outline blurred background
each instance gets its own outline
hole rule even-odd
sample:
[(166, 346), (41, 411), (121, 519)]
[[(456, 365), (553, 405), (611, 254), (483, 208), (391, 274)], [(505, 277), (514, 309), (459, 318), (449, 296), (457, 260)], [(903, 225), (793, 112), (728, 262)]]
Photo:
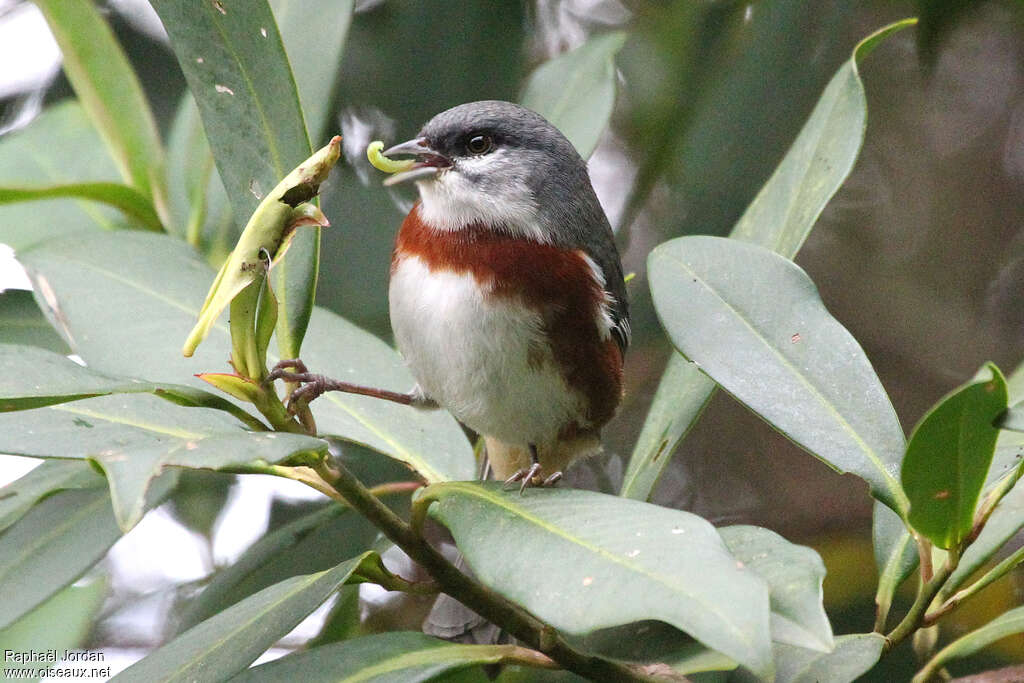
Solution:
[[(616, 491), (670, 349), (652, 308), (643, 265), (652, 246), (685, 233), (726, 235), (783, 155), (833, 74), (859, 39), (893, 20), (920, 15), (922, 25), (891, 37), (861, 65), (869, 104), (867, 134), (856, 168), (821, 217), (796, 261), (811, 275), (829, 309), (865, 347), (908, 433), (927, 408), (990, 359), (1009, 374), (1024, 358), (1024, 3), (1019, 0), (818, 0), (663, 2), (632, 0), (534, 0), (526, 2), (358, 1), (336, 82), (323, 84), (334, 93), (334, 116), (312, 134), (314, 147), (341, 131), (349, 158), (324, 187), (324, 209), (334, 226), (324, 233), (319, 302), (385, 338), (390, 338), (385, 296), (391, 243), (411, 196), (388, 193), (367, 171), (361, 151), (370, 139), (407, 140), (434, 114), (458, 103), (482, 99), (516, 100), (532, 68), (602, 32), (622, 28), (630, 36), (617, 58), (618, 94), (611, 124), (589, 162), (592, 179), (618, 236), (632, 300), (634, 343), (627, 358), (627, 397), (617, 418), (605, 431), (606, 454), (571, 472), (572, 485)], [(755, 523), (817, 548), (827, 564), (826, 600), (836, 633), (871, 630), (875, 576), (870, 541), (871, 502), (860, 480), (840, 476), (790, 443), (720, 391), (661, 479), (653, 501), (698, 513), (715, 523)], [(119, 653), (124, 666), (161, 641), (175, 616), (175, 597), (193, 591), (261, 535), (307, 511), (313, 497), (285, 482), (221, 475), (180, 493), (117, 543), (102, 568), (108, 590), (89, 646)], [(26, 125), (48, 104), (74, 95), (60, 71), (60, 54), (36, 8), (28, 2), (0, 0), (0, 136)], [(166, 137), (184, 91), (184, 81), (155, 14), (140, 0), (101, 2), (143, 82)], [(998, 612), (1024, 601), (1024, 577), (1020, 569), (983, 595), (964, 615)], [(865, 680), (909, 679), (909, 657), (891, 657)], [(1024, 638), (1006, 640), (974, 668), (1023, 656)], [(21, 286), (17, 264), (0, 248), (0, 288)], [(0, 458), (0, 484), (15, 479), (33, 463)], [(294, 643), (317, 632), (323, 613), (296, 633)], [(11, 289), (2, 296), (29, 301), (31, 295)], [(955, 621), (951, 632), (982, 621)], [(219, 238), (230, 248), (230, 228)]]

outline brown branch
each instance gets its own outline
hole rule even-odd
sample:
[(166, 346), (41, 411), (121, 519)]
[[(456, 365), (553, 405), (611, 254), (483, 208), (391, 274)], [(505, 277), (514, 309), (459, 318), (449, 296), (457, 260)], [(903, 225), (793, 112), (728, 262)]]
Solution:
[(541, 652), (564, 668), (594, 680), (623, 681), (649, 681), (686, 680), (677, 675), (656, 677), (623, 664), (591, 656), (573, 649), (552, 627), (460, 571), (398, 516), (373, 496), (352, 473), (339, 462), (329, 465), (324, 461), (315, 468), (321, 479), (332, 487), (341, 498), (362, 514), (410, 557), (426, 570), (442, 590), (485, 618), (505, 628), (515, 637)]

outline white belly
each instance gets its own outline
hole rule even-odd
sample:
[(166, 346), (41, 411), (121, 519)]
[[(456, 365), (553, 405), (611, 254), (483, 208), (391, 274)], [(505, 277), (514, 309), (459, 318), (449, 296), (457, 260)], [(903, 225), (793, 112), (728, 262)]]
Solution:
[(397, 344), (424, 393), (435, 400), (472, 429), (510, 444), (546, 444), (554, 441), (559, 431), (582, 414), (581, 397), (566, 385), (543, 338), (540, 316), (500, 299), (487, 299), (472, 275), (430, 271), (417, 257), (408, 257), (400, 261), (390, 279), (389, 296), (391, 321)]

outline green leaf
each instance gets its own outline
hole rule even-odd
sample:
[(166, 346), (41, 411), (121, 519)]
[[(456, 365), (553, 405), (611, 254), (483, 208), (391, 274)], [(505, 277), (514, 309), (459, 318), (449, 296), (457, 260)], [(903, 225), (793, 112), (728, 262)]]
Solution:
[(120, 210), (129, 219), (148, 229), (159, 232), (164, 229), (150, 201), (138, 191), (128, 186), (117, 183), (105, 182), (71, 183), (46, 186), (0, 186), (0, 204), (4, 204), (54, 198), (74, 198), (90, 200), (106, 204)]
[(74, 581), (99, 560), (121, 535), (112, 513), (109, 495), (105, 488), (86, 489), (61, 491), (42, 500), (0, 536), (0, 591), (5, 597), (0, 603), (0, 629), (14, 623), (64, 587)]
[(111, 377), (82, 366), (62, 355), (32, 346), (0, 344), (0, 413), (41, 407), (49, 405), (114, 393), (131, 393), (156, 391), (155, 385), (125, 378)]
[[(795, 256), (830, 199), (846, 179), (859, 154), (866, 126), (867, 102), (858, 69), (860, 63), (879, 42), (892, 33), (912, 24), (912, 19), (887, 26), (866, 38), (855, 47), (850, 58), (834, 75), (799, 134), (774, 172), (733, 228), (732, 237), (768, 248), (790, 259)], [(647, 500), (676, 448), (692, 427), (716, 386), (678, 354), (672, 354), (631, 459), (624, 481), (622, 495)]]
[(157, 214), (166, 218), (166, 189), (164, 153), (155, 121), (138, 79), (110, 28), (92, 2), (52, 0), (35, 0), (46, 18), (63, 55), (63, 68), (85, 110), (102, 137), (119, 168), (123, 179), (151, 200)]
[[(102, 141), (78, 101), (68, 100), (48, 108), (27, 127), (0, 138), (0, 187), (13, 187), (27, 184), (42, 185), (89, 182), (109, 182), (118, 179), (117, 168), (107, 154)], [(0, 241), (20, 251), (40, 242), (86, 229), (117, 229), (118, 212), (105, 205), (80, 199), (60, 198), (34, 202), (0, 205)]]
[(0, 531), (6, 529), (28, 512), (32, 506), (52, 492), (69, 489), (96, 488), (104, 485), (104, 479), (87, 463), (72, 461), (46, 460), (23, 476), (0, 489)]
[(640, 664), (664, 663), (683, 675), (706, 671), (730, 671), (737, 668), (736, 662), (724, 655), (694, 641), (690, 636), (667, 624), (659, 621), (647, 620), (593, 632), (581, 640), (579, 648), (602, 657)]
[(457, 483), (436, 485), (423, 490), (414, 505), (436, 500), (429, 513), (449, 529), (477, 578), (566, 634), (581, 636), (596, 630), (653, 618), (670, 624), (764, 676), (771, 672), (768, 589), (755, 573), (738, 565), (713, 527), (695, 515), (622, 498), (578, 490), (531, 490), (526, 495), (502, 490), (499, 484)]
[(10, 289), (0, 293), (0, 344), (32, 345), (62, 354), (70, 353), (67, 345), (46, 320), (36, 303), (31, 292), (24, 290)]
[(170, 182), (170, 202), (173, 218), (169, 232), (175, 233), (208, 256), (211, 264), (218, 268), (230, 252), (240, 232), (235, 221), (227, 194), (215, 165), (212, 152), (207, 141), (195, 100), (191, 92), (185, 92), (171, 125), (168, 146), (168, 174)]
[(791, 258), (797, 253), (825, 206), (850, 173), (862, 145), (867, 119), (867, 103), (858, 68), (859, 64), (880, 42), (893, 33), (916, 23), (916, 19), (908, 19), (884, 27), (858, 43), (848, 61), (844, 63), (832, 78), (798, 136), (779, 165), (733, 229), (731, 237), (763, 246)]
[(1007, 611), (983, 626), (957, 639), (938, 652), (913, 679), (913, 683), (923, 683), (950, 661), (970, 656), (1001, 639), (1024, 632), (1024, 606)]
[[(46, 305), (51, 318), (62, 320), (70, 332), (73, 350), (96, 372), (143, 377), (152, 382), (185, 383), (205, 387), (193, 374), (218, 369), (228, 360), (230, 345), (226, 321), (217, 323), (191, 360), (180, 356), (180, 344), (193, 325), (214, 274), (186, 244), (166, 236), (135, 232), (114, 235), (100, 233), (68, 243), (53, 243), (20, 255), (37, 285), (37, 292), (49, 289), (54, 295)], [(472, 449), (457, 423), (445, 411), (422, 411), (363, 396), (331, 393), (311, 404), (320, 432), (360, 443), (411, 465), (429, 481), (474, 478), (475, 468)], [(302, 355), (311, 370), (338, 378), (400, 391), (410, 389), (415, 383), (398, 354), (383, 342), (325, 309), (317, 309), (310, 323), (310, 333)], [(279, 359), (268, 355), (268, 363)]]
[(834, 643), (831, 627), (823, 606), (822, 582), (826, 572), (822, 560), (814, 550), (791, 543), (774, 532), (758, 527), (741, 525), (720, 528), (719, 532), (731, 554), (740, 562), (767, 582), (770, 594), (772, 641), (827, 652), (833, 651)]
[[(311, 155), (311, 149), (295, 83), (277, 26), (266, 0), (251, 0), (242, 11), (224, 3), (194, 3), (187, 0), (150, 0), (167, 31), (173, 49), (197, 103), (216, 163), (239, 225), (244, 225), (263, 197), (272, 190), (285, 175)], [(274, 290), (281, 305), (278, 328), (278, 343), (286, 357), (297, 357), (313, 306), (319, 250), (319, 230), (299, 230), (285, 260), (275, 270)]]
[[(354, 0), (271, 0), (271, 5), (291, 65), (307, 127), (315, 147), (333, 137), (333, 130), (328, 130), (328, 124), (333, 128), (331, 100), (341, 63), (341, 59), (352, 18)], [(330, 19), (317, 21), (317, 17)]]
[(895, 513), (880, 502), (875, 502), (873, 512), (873, 543), (875, 562), (879, 577), (879, 583), (875, 600), (878, 612), (878, 627), (883, 628), (897, 589), (911, 574), (918, 565), (919, 559), (916, 546), (903, 520)]
[(839, 471), (849, 471), (867, 480), (875, 497), (903, 515), (909, 505), (895, 476), (905, 444), (899, 422), (885, 392), (859, 344), (825, 308), (812, 282), (797, 265), (761, 247), (723, 238), (694, 236), (675, 239), (657, 247), (647, 259), (650, 283), (656, 309), (675, 347), (720, 385), (795, 442)]
[(0, 452), (34, 457), (87, 459), (96, 462), (107, 474), (116, 518), (125, 532), (140, 520), (146, 509), (147, 493), (154, 479), (167, 467), (215, 469), (260, 462), (275, 463), (300, 453), (325, 453), (328, 445), (322, 440), (295, 434), (246, 432), (237, 421), (220, 411), (175, 406), (157, 397), (138, 395), (100, 397), (12, 414), (0, 414)]
[(180, 620), (179, 631), (183, 631), (209, 618), (250, 595), (288, 577), (327, 569), (369, 546), (375, 537), (376, 529), (361, 516), (351, 513), (349, 508), (332, 502), (321, 509), (293, 521), (263, 536), (242, 554), (236, 562), (218, 572), (198, 596), (190, 601)]
[(954, 587), (962, 585), (974, 572), (980, 568), (1013, 538), (1024, 526), (1024, 486), (1018, 482), (1000, 501), (977, 538), (964, 551), (956, 568), (947, 582), (947, 586)]
[(573, 144), (584, 159), (588, 158), (596, 146), (610, 119), (615, 99), (616, 72), (614, 58), (625, 42), (627, 35), (619, 30), (592, 37), (575, 49), (552, 59), (538, 67), (530, 76), (519, 99), (522, 105), (539, 113), (560, 130)]
[[(106, 590), (105, 581), (94, 580), (86, 585), (68, 587), (53, 596), (34, 610), (0, 632), (0, 652), (6, 653), (12, 651), (16, 653), (43, 652), (54, 649), (61, 653), (66, 649), (75, 649), (85, 644), (95, 617), (102, 605)], [(22, 668), (43, 668), (54, 664), (33, 662)], [(20, 666), (5, 655), (4, 667), (12, 668)], [(20, 678), (17, 680), (39, 680)], [(61, 628), (53, 628), (56, 623)]]
[(716, 386), (701, 370), (680, 354), (673, 352), (663, 373), (640, 434), (634, 447), (620, 492), (623, 497), (641, 500), (649, 499), (659, 479), (677, 447), (693, 427), (709, 401)]
[(915, 529), (941, 548), (954, 548), (971, 532), (976, 505), (990, 467), (999, 431), (992, 423), (1006, 410), (1007, 392), (1005, 380), (996, 366), (989, 363), (969, 382), (947, 395), (924, 416), (912, 433), (903, 462), (901, 476), (910, 504), (909, 520)]
[(237, 406), (218, 395), (189, 386), (148, 382), (131, 378), (109, 376), (84, 367), (62, 355), (31, 346), (0, 344), (0, 413), (35, 408), (104, 395), (131, 393), (151, 393), (181, 406), (214, 408), (231, 414), (245, 424), (258, 430), (265, 429), (259, 421)]
[(775, 683), (817, 683), (825, 681), (829, 683), (850, 683), (871, 669), (880, 658), (885, 641), (884, 637), (878, 634), (872, 633), (840, 636), (836, 638), (835, 649), (829, 654), (786, 645), (777, 645), (775, 649), (777, 670)]
[(225, 680), (243, 670), (274, 643), (289, 632), (345, 583), (361, 581), (360, 574), (365, 572), (384, 571), (377, 553), (366, 552), (329, 570), (313, 574), (293, 577), (269, 587), (197, 625), (126, 669), (114, 679), (120, 683), (139, 681), (144, 683), (207, 680)]
[(416, 632), (394, 632), (373, 635), (323, 646), (295, 654), (249, 669), (232, 681), (252, 683), (263, 681), (297, 680), (309, 683), (329, 682), (346, 683), (369, 681), (376, 683), (412, 683), (437, 680), (442, 674), (474, 666), (505, 663), (511, 658), (518, 663), (518, 656), (531, 651), (511, 645), (468, 645), (451, 643)]

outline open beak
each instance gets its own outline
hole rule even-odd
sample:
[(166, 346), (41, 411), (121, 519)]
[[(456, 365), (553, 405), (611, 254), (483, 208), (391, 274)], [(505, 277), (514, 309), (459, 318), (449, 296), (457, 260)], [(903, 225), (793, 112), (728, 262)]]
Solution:
[(425, 138), (416, 138), (391, 147), (383, 152), (383, 156), (390, 157), (397, 155), (414, 155), (419, 158), (412, 167), (408, 170), (394, 174), (383, 181), (384, 186), (391, 186), (402, 183), (435, 177), (442, 170), (451, 166), (450, 160), (434, 151)]

